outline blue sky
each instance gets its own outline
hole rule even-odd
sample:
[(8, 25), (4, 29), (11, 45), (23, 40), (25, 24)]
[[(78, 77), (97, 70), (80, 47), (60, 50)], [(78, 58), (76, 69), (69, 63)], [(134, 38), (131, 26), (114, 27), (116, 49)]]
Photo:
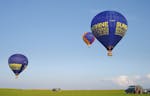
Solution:
[[(150, 46), (149, 42), (150, 40), (149, 36), (150, 36), (149, 22), (150, 12), (149, 13), (150, 5), (149, 7), (150, 1), (148, 0), (123, 0), (125, 1), (117, 0), (61, 0), (63, 1), (57, 0), (0, 0), (0, 42), (1, 46), (0, 48), (1, 52), (0, 57), (1, 70), (0, 77), (0, 88), (25, 88), (48, 89), (56, 87), (59, 87), (63, 89), (122, 89), (126, 87), (131, 84), (139, 84), (146, 88), (150, 86), (150, 56), (149, 52)], [(91, 21), (96, 14), (106, 10), (113, 10), (117, 11), (121, 13), (127, 18), (128, 22), (128, 30), (125, 36), (114, 49), (112, 57), (108, 57), (106, 49), (96, 40), (89, 49), (82, 39), (83, 33), (87, 31), (91, 31), (90, 26)], [(15, 79), (15, 76), (8, 66), (8, 59), (11, 55), (16, 53), (20, 53), (27, 56), (29, 60), (29, 64), (26, 70), (25, 70), (20, 74), (18, 79)]]

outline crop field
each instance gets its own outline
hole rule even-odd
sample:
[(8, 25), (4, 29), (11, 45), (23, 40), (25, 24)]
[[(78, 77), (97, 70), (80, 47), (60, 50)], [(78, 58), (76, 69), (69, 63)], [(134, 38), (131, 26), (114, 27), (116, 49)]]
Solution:
[(150, 94), (140, 94), (142, 95), (134, 94), (124, 94), (126, 93), (122, 90), (63, 90), (59, 92), (53, 92), (50, 90), (29, 90), (13, 89), (0, 89), (0, 96), (150, 96)]

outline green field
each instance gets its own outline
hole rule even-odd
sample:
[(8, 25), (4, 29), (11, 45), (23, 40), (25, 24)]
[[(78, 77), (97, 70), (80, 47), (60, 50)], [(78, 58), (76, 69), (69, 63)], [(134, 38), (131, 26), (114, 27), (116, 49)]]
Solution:
[(135, 94), (137, 95), (131, 94), (125, 94), (123, 90), (63, 90), (59, 92), (53, 92), (49, 90), (28, 90), (12, 89), (0, 89), (0, 96), (150, 96), (150, 94), (145, 94), (139, 95)]

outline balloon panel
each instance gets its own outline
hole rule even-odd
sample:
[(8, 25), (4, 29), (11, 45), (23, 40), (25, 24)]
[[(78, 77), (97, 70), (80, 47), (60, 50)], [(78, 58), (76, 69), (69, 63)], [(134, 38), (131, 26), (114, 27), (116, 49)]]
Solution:
[(21, 54), (15, 54), (13, 55), (9, 58), (8, 63), (11, 64), (13, 63), (27, 65), (28, 64), (28, 60), (27, 57)]

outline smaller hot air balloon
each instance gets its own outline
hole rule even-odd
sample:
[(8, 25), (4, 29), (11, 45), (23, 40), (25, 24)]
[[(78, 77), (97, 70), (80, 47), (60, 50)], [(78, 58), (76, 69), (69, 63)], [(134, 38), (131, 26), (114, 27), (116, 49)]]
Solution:
[(8, 60), (8, 63), (10, 68), (14, 73), (16, 76), (17, 79), (18, 77), (18, 75), (26, 68), (28, 64), (28, 60), (27, 57), (21, 54), (14, 54), (10, 56)]
[(85, 32), (82, 37), (83, 37), (84, 42), (89, 46), (93, 43), (95, 39), (94, 35), (90, 32)]

